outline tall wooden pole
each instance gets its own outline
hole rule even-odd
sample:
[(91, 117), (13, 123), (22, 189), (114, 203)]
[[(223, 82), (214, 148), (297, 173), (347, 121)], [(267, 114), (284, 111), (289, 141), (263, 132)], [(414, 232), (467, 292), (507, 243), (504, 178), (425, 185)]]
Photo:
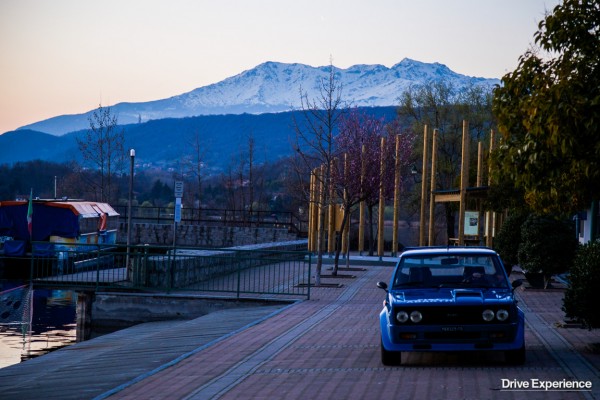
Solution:
[(437, 143), (439, 130), (434, 128), (433, 132), (432, 143), (431, 166), (430, 194), (429, 222), (429, 226), (428, 245), (431, 246), (435, 245), (435, 240), (434, 236), (435, 232), (435, 196), (436, 182), (437, 160)]
[[(365, 221), (365, 202), (364, 200), (359, 203), (359, 226), (358, 249), (360, 256), (364, 250)], [(366, 146), (364, 145), (362, 146), (361, 167), (361, 194), (362, 194), (366, 163), (365, 159), (366, 155)]]
[(325, 210), (324, 211), (325, 205), (325, 184), (324, 180), (325, 174), (325, 165), (323, 164), (318, 172), (318, 176), (317, 181), (318, 190), (317, 195), (318, 195), (317, 206), (318, 215), (317, 216), (317, 235), (316, 248), (317, 252), (321, 252), (323, 249), (324, 240)]
[[(341, 236), (341, 251), (344, 255), (348, 253), (348, 240), (347, 235), (349, 231), (349, 227), (351, 219), (349, 215), (347, 221), (342, 232), (340, 232)], [(344, 179), (346, 183), (348, 180), (348, 155), (346, 152), (344, 155)], [(346, 205), (348, 200), (348, 196), (347, 189), (344, 189), (343, 198), (344, 196), (344, 205)], [(344, 210), (344, 212), (350, 212), (350, 210)]]
[[(480, 140), (478, 143), (477, 164), (476, 187), (481, 187), (483, 179), (483, 144)], [(483, 243), (483, 231), (484, 233), (483, 224), (483, 220), (484, 218), (482, 206), (482, 202), (479, 200), (477, 201), (478, 221), (478, 232), (477, 232), (479, 243)]]
[(385, 209), (384, 188), (385, 164), (385, 146), (386, 142), (385, 137), (381, 137), (381, 141), (380, 174), (380, 191), (379, 196), (378, 235), (378, 255), (380, 258), (383, 257), (384, 251), (384, 213)]
[(396, 135), (395, 150), (395, 168), (394, 191), (393, 218), (392, 246), (392, 256), (396, 256), (398, 251), (398, 227), (399, 213), (400, 191), (400, 135)]
[(469, 184), (468, 182), (469, 174), (469, 123), (465, 120), (463, 124), (462, 150), (461, 171), (460, 201), (459, 208), (459, 226), (458, 239), (459, 245), (464, 245), (464, 223), (466, 203), (466, 190)]
[[(496, 213), (488, 211), (486, 213), (486, 246), (491, 247), (493, 246), (493, 238), (495, 234), (496, 222)], [(494, 130), (490, 130), (490, 148), (489, 152), (491, 161), (491, 155), (495, 148), (495, 134)], [(488, 186), (492, 186), (492, 165), (490, 161), (488, 163)]]
[(483, 176), (483, 144), (480, 140), (478, 143), (478, 153), (477, 166), (476, 187), (480, 187), (482, 186)]
[(316, 229), (314, 221), (315, 213), (315, 194), (316, 190), (315, 183), (316, 179), (315, 174), (315, 170), (313, 169), (310, 174), (309, 189), (309, 196), (308, 219), (308, 252), (314, 252), (315, 248), (315, 244), (314, 242)]
[(426, 186), (427, 174), (428, 152), (429, 145), (428, 144), (429, 140), (428, 133), (428, 127), (427, 125), (424, 126), (423, 143), (423, 155), (422, 166), (421, 189), (421, 200), (420, 221), (419, 234), (420, 232), (419, 241), (419, 246), (425, 246), (425, 207), (427, 195)]
[(329, 191), (329, 201), (328, 232), (328, 246), (327, 250), (330, 254), (334, 253), (335, 249), (336, 242), (335, 227), (335, 218), (336, 214), (335, 205), (335, 198), (334, 200), (335, 191), (333, 179), (333, 172), (336, 167), (336, 161), (335, 159), (331, 161), (330, 168), (330, 180), (328, 189)]

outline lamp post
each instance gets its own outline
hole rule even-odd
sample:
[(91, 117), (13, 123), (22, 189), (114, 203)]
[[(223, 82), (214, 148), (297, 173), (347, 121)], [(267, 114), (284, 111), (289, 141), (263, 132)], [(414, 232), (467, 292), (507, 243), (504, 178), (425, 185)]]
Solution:
[(134, 170), (135, 149), (130, 149), (130, 163), (129, 186), (128, 200), (127, 223), (127, 257), (126, 265), (129, 272), (130, 244), (131, 246), (131, 230), (132, 208), (133, 182)]

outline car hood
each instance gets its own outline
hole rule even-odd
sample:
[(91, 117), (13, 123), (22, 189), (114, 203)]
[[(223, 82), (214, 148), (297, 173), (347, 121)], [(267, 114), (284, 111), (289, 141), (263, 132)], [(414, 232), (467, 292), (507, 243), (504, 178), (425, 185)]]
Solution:
[(487, 289), (467, 288), (455, 289), (443, 288), (439, 289), (412, 289), (394, 290), (390, 291), (390, 296), (395, 303), (429, 305), (446, 305), (450, 304), (463, 305), (493, 304), (500, 303), (504, 304), (513, 302), (513, 295), (511, 290), (505, 289)]

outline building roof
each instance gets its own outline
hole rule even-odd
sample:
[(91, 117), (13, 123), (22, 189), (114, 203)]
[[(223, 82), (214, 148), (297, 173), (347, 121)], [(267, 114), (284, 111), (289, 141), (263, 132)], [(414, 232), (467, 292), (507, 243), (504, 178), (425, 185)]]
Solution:
[[(37, 205), (43, 205), (51, 207), (64, 208), (71, 210), (76, 215), (81, 216), (84, 218), (90, 218), (97, 217), (101, 214), (105, 213), (110, 217), (120, 215), (107, 203), (87, 201), (72, 201), (68, 200), (64, 201), (48, 200), (33, 200), (33, 203)], [(0, 207), (5, 206), (14, 206), (27, 205), (28, 201), (0, 201)]]

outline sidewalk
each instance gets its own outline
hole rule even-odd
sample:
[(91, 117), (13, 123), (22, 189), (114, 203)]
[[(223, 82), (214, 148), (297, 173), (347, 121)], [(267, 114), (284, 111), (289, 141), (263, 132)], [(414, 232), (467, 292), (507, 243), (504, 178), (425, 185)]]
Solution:
[[(379, 318), (384, 292), (376, 287), (376, 282), (389, 280), (393, 267), (389, 262), (383, 265), (352, 265), (350, 269), (340, 268), (338, 277), (323, 277), (321, 281), (335, 285), (311, 289), (311, 299), (275, 309), (232, 309), (223, 314), (215, 313), (195, 320), (142, 325), (68, 347), (30, 361), (0, 370), (0, 399), (28, 398), (71, 399), (178, 399), (195, 400), (218, 399), (366, 399), (379, 398), (402, 399), (522, 399), (600, 399), (600, 356), (590, 349), (600, 341), (600, 333), (565, 325), (561, 308), (564, 289), (535, 290), (520, 286), (516, 293), (526, 311), (527, 362), (522, 366), (506, 365), (503, 354), (492, 352), (432, 353), (407, 353), (400, 367), (386, 367), (381, 364)], [(546, 381), (587, 380), (593, 382), (593, 392), (523, 392), (502, 390), (502, 380), (525, 380), (533, 378)], [(330, 274), (326, 265), (322, 274)], [(228, 330), (225, 323), (233, 324)]]
[(580, 324), (576, 324), (566, 321), (565, 314), (562, 310), (564, 294), (566, 289), (565, 284), (553, 283), (554, 289), (532, 289), (526, 284), (517, 290), (517, 294), (527, 306), (529, 312), (534, 313), (539, 316), (562, 337), (598, 371), (600, 371), (600, 330), (590, 330), (581, 328)]

